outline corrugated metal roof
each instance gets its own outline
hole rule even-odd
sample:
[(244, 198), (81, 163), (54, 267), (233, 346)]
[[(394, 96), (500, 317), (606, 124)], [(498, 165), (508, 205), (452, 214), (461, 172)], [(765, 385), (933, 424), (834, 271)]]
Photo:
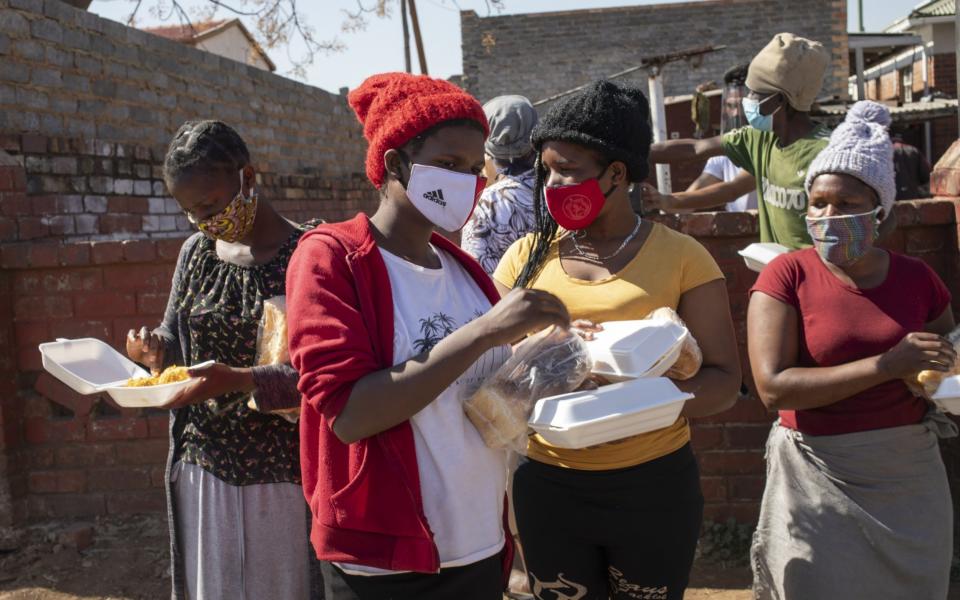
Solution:
[[(957, 99), (936, 99), (931, 101), (906, 103), (900, 106), (892, 106), (888, 107), (894, 121), (914, 121), (946, 116), (956, 116), (958, 104)], [(815, 110), (811, 112), (811, 116), (833, 123), (839, 122), (845, 115), (850, 105), (842, 104), (821, 104)]]
[(934, 0), (918, 7), (910, 13), (910, 18), (918, 18), (944, 16), (950, 16), (955, 14), (955, 0)]

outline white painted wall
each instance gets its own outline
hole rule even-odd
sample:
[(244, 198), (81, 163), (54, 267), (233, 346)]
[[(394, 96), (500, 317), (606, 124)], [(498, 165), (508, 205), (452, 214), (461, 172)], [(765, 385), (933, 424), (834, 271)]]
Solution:
[(269, 66), (263, 59), (237, 25), (233, 25), (228, 28), (209, 37), (196, 44), (197, 48), (240, 62), (251, 65), (264, 70), (269, 70)]

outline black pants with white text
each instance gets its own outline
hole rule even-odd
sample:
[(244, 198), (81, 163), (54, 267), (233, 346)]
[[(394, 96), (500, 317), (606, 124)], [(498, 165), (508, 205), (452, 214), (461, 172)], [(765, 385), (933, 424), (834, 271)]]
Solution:
[(703, 503), (696, 460), (688, 444), (669, 455), (629, 468), (604, 471), (589, 471), (561, 468), (522, 458), (513, 478), (513, 498), (519, 533), (532, 591), (538, 600), (682, 600), (693, 561), (703, 514)]

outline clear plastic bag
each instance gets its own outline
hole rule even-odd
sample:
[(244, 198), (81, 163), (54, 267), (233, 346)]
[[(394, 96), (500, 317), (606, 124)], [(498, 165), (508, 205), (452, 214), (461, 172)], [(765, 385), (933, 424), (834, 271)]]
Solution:
[[(262, 315), (258, 331), (256, 351), (255, 366), (274, 365), (289, 363), (289, 354), (287, 338), (286, 302), (285, 296), (276, 296), (264, 301)], [(299, 421), (300, 407), (295, 408), (269, 411), (268, 414), (278, 415), (293, 423)], [(249, 396), (248, 407), (254, 410), (259, 410), (256, 400), (256, 391)]]
[[(690, 379), (698, 373), (702, 365), (702, 353), (694, 336), (689, 332), (684, 339), (680, 354), (676, 361), (663, 376), (677, 380), (683, 380)], [(676, 312), (668, 307), (662, 307), (648, 314), (646, 318), (651, 319), (655, 318), (668, 320), (687, 328)]]
[[(928, 399), (932, 397), (936, 392), (944, 378), (951, 376), (960, 374), (960, 362), (954, 364), (952, 369), (948, 371), (925, 370), (919, 372), (916, 376), (916, 383), (919, 387), (915, 392), (922, 390), (922, 394), (918, 394)], [(960, 327), (957, 327), (944, 337), (951, 343), (956, 351), (960, 354)]]
[(488, 446), (495, 449), (506, 448), (521, 451), (525, 448), (528, 420), (537, 399), (574, 391), (588, 378), (592, 364), (586, 346), (578, 335), (566, 329), (552, 327), (528, 338), (516, 346), (513, 354), (464, 404), (464, 410)]

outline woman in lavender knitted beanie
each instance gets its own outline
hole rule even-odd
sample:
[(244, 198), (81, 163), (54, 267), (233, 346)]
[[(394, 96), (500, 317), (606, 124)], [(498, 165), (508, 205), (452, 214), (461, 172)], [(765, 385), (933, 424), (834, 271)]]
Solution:
[(815, 247), (781, 255), (766, 266), (752, 289), (748, 313), (748, 349), (758, 396), (767, 407), (780, 413), (766, 443), (767, 479), (751, 553), (756, 599), (805, 599), (946, 598), (952, 551), (952, 502), (937, 438), (957, 436), (957, 426), (934, 408), (915, 384), (921, 370), (946, 374), (956, 368), (957, 352), (944, 336), (955, 327), (948, 289), (925, 262), (874, 246), (880, 223), (891, 216), (895, 192), (888, 110), (875, 102), (858, 102), (832, 134), (829, 144), (812, 163), (805, 182), (809, 198), (806, 223)]

